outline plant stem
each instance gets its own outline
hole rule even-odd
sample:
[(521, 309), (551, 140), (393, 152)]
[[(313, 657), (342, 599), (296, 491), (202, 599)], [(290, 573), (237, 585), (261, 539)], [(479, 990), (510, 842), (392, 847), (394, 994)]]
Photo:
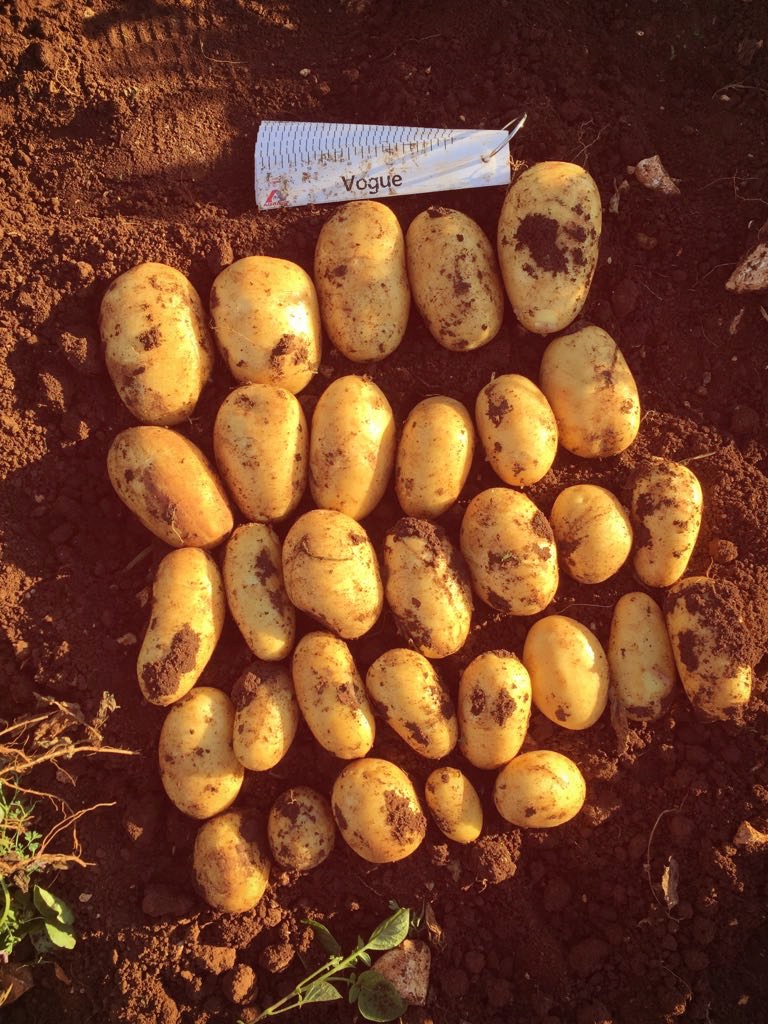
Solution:
[[(335, 980), (348, 983), (347, 979), (335, 977), (338, 973), (353, 965), (359, 958), (361, 953), (366, 951), (366, 946), (357, 949), (347, 957), (339, 961), (334, 957), (308, 976), (286, 996), (261, 1012), (258, 1018), (256, 1018), (257, 1022), (267, 1017), (281, 1014), (303, 1005), (302, 995), (314, 982)], [(297, 1000), (290, 1005), (285, 1005), (293, 998)]]

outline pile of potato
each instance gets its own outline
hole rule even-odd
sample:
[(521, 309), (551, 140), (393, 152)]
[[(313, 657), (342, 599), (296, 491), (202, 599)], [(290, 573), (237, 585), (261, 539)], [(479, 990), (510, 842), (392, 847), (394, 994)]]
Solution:
[[(640, 429), (640, 406), (635, 379), (613, 338), (593, 325), (559, 335), (544, 351), (538, 384), (515, 373), (494, 377), (479, 393), (473, 413), (448, 396), (419, 401), (399, 431), (387, 396), (366, 376), (351, 374), (332, 381), (320, 397), (309, 426), (296, 396), (319, 370), (322, 324), (332, 343), (353, 363), (390, 358), (405, 333), (412, 298), (436, 342), (456, 352), (491, 343), (502, 323), (505, 291), (521, 324), (541, 336), (564, 331), (584, 306), (595, 268), (601, 227), (600, 194), (587, 172), (572, 164), (542, 162), (521, 175), (506, 196), (498, 227), (498, 258), (480, 227), (461, 212), (432, 207), (414, 219), (405, 238), (393, 213), (379, 202), (345, 204), (324, 224), (317, 243), (313, 280), (293, 262), (261, 256), (242, 258), (218, 274), (209, 297), (213, 336), (199, 296), (179, 271), (156, 263), (141, 264), (118, 278), (104, 294), (100, 322), (109, 372), (123, 402), (142, 424), (121, 432), (110, 447), (107, 470), (118, 496), (148, 529), (173, 549), (160, 562), (136, 673), (146, 700), (169, 709), (160, 737), (160, 772), (168, 796), (184, 814), (203, 820), (194, 849), (196, 882), (211, 905), (235, 912), (255, 905), (267, 884), (271, 860), (248, 810), (232, 810), (246, 771), (267, 772), (286, 755), (302, 717), (319, 744), (345, 762), (328, 798), (300, 785), (279, 796), (267, 821), (271, 857), (284, 867), (305, 872), (333, 850), (336, 826), (355, 852), (373, 863), (396, 861), (417, 849), (427, 829), (419, 795), (401, 767), (369, 755), (381, 719), (421, 756), (439, 763), (457, 747), (471, 765), (497, 774), (493, 798), (500, 815), (518, 826), (549, 827), (571, 820), (585, 801), (585, 782), (576, 764), (555, 750), (522, 752), (532, 705), (565, 730), (589, 729), (603, 713), (611, 691), (630, 719), (653, 720), (668, 707), (678, 672), (691, 702), (714, 719), (732, 716), (750, 697), (751, 667), (715, 644), (709, 622), (724, 600), (714, 580), (683, 577), (702, 521), (702, 488), (686, 466), (654, 458), (634, 477), (630, 509), (604, 488), (583, 483), (559, 494), (548, 519), (522, 490), (547, 474), (560, 446), (586, 460), (624, 452)], [(436, 663), (463, 648), (477, 599), (508, 616), (538, 616), (556, 597), (560, 570), (589, 585), (612, 577), (630, 557), (637, 579), (647, 588), (669, 588), (666, 615), (645, 591), (627, 594), (616, 604), (607, 652), (589, 629), (566, 615), (540, 616), (529, 629), (521, 658), (507, 650), (485, 651), (468, 663), (456, 685), (442, 679)], [(427, 781), (424, 800), (439, 829), (457, 843), (473, 842), (483, 830), (479, 795), (460, 769), (437, 765)], [(174, 427), (190, 417), (213, 366), (216, 346), (237, 384), (218, 410), (213, 432), (214, 465)], [(219, 641), (227, 608), (256, 660), (227, 693), (196, 685)], [(478, 441), (500, 484), (476, 495), (465, 508), (457, 551), (436, 520), (461, 497)], [(404, 644), (381, 655), (361, 678), (347, 643), (374, 627), (386, 602)], [(392, 484), (404, 514), (376, 552), (362, 523)], [(312, 617), (319, 627), (296, 640), (296, 608)], [(293, 517), (308, 486), (316, 508)], [(223, 544), (220, 561), (208, 552)]]

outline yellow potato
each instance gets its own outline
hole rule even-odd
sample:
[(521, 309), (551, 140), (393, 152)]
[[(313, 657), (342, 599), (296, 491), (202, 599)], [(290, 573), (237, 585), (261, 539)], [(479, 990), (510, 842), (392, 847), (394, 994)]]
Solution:
[(226, 605), (221, 576), (214, 560), (208, 553), (196, 548), (183, 548), (169, 553), (160, 562), (153, 586), (153, 600), (150, 621), (138, 655), (137, 674), (142, 694), (151, 703), (162, 706), (172, 704), (183, 696), (195, 685), (211, 657), (220, 637), (225, 617)]
[(551, 510), (550, 520), (562, 566), (571, 577), (582, 583), (593, 584), (605, 581), (619, 570), (629, 556), (632, 544), (632, 530), (628, 512), (611, 492), (604, 488), (589, 484), (579, 484), (567, 488), (558, 495)]
[(536, 750), (519, 755), (500, 771), (494, 787), (494, 801), (499, 814), (507, 821), (520, 827), (545, 828), (561, 825), (572, 819), (582, 808), (586, 795), (586, 785), (582, 774), (574, 762), (560, 753), (544, 750)]
[(511, 760), (519, 751), (525, 739), (531, 711), (531, 683), (527, 670), (515, 655), (506, 650), (484, 652), (472, 660), (461, 675), (458, 696), (458, 710), (460, 733), (459, 745), (462, 753), (476, 768), (495, 769)]
[(430, 207), (411, 222), (406, 235), (406, 253), (408, 272), (414, 300), (432, 336), (445, 348), (452, 351), (469, 351), (487, 344), (498, 334), (503, 320), (504, 295), (492, 244), (478, 224), (461, 212), (441, 207)]
[(641, 592), (632, 592), (621, 596), (614, 609), (607, 652), (612, 688), (616, 699), (628, 718), (643, 721), (651, 721), (660, 717), (670, 706), (677, 676), (673, 654), (662, 611), (651, 597)]
[(121, 399), (132, 414), (144, 423), (166, 426), (178, 424), (191, 416), (203, 388), (210, 376), (214, 360), (214, 347), (201, 301), (197, 292), (185, 276), (175, 269), (160, 263), (149, 262), (138, 265), (115, 279), (104, 294), (100, 308), (99, 325), (108, 373)]
[(427, 521), (414, 518), (402, 518), (385, 536), (383, 552), (383, 568), (385, 595), (401, 634), (413, 643), (422, 655), (435, 659), (443, 658), (459, 651), (468, 636), (473, 608), (470, 580), (462, 558), (450, 542), (444, 530)]
[(347, 765), (341, 772), (333, 785), (332, 802), (333, 814), (342, 836), (356, 854), (371, 863), (389, 863), (403, 859), (415, 851), (423, 840), (426, 832), (426, 822), (415, 790), (408, 776), (400, 768), (388, 761), (376, 758), (364, 758)]
[(557, 422), (560, 444), (573, 454), (587, 458), (602, 458), (615, 455), (625, 450), (634, 441), (640, 426), (640, 405), (636, 383), (623, 355), (612, 338), (597, 326), (588, 326), (550, 342), (543, 355), (540, 370), (540, 385), (552, 408)]
[(481, 802), (475, 789), (463, 773), (456, 768), (442, 767), (432, 772), (427, 780), (425, 788), (425, 801), (438, 827), (449, 839), (462, 844), (470, 843), (476, 840), (482, 832), (483, 816)]
[(461, 525), (460, 548), (468, 565), (475, 592), (492, 607), (511, 615), (532, 615), (543, 610), (553, 600), (558, 584), (557, 555), (553, 533), (547, 519), (528, 497), (518, 492), (499, 487), (486, 490), (476, 495), (468, 505)]
[(169, 798), (179, 810), (193, 818), (209, 818), (225, 810), (234, 802), (242, 785), (244, 770), (234, 754), (232, 744), (234, 709), (230, 700), (222, 691), (208, 687), (196, 687), (170, 708), (162, 727), (159, 742), (159, 757), (161, 781)]
[(569, 730), (587, 729), (597, 721), (605, 709), (608, 697), (609, 675), (607, 658), (598, 638), (586, 627), (574, 619), (560, 615), (550, 615), (534, 623), (526, 637), (523, 653), (523, 661), (530, 676), (534, 704), (550, 720)]
[(327, 799), (309, 787), (300, 786), (291, 788), (280, 795), (271, 808), (267, 827), (269, 844), (274, 858), (283, 868), (299, 871), (308, 871), (322, 863), (330, 854), (335, 844), (335, 827), (330, 805)]
[(331, 341), (349, 360), (356, 362), (379, 361), (392, 354), (401, 342), (406, 328), (410, 306), (410, 292), (406, 269), (404, 236), (397, 218), (387, 206), (374, 200), (350, 202), (344, 205), (323, 225), (317, 243), (314, 260), (314, 274), (323, 322)]
[(306, 634), (298, 643), (293, 655), (292, 670), (295, 691), (299, 706), (310, 731), (323, 748), (342, 759), (362, 758), (371, 749), (375, 736), (375, 722), (362, 681), (347, 644), (337, 637), (319, 631)]
[(753, 678), (752, 665), (759, 647), (758, 637), (751, 638), (745, 624), (743, 601), (736, 587), (727, 581), (697, 576), (682, 579), (669, 590), (666, 600), (666, 619), (675, 660), (686, 694), (693, 705), (709, 719), (735, 720), (750, 699)]
[(582, 167), (569, 163), (550, 161), (536, 164), (523, 173), (509, 189), (500, 214), (497, 239), (499, 260), (505, 288), (516, 316), (527, 330), (546, 336), (561, 330), (571, 323), (584, 306), (597, 263), (599, 241), (602, 227), (602, 210), (599, 192), (593, 179)]
[(335, 380), (326, 389), (316, 405), (312, 420), (309, 463), (310, 467), (310, 489), (316, 505), (341, 512), (356, 520), (364, 519), (378, 504), (385, 492), (394, 466), (396, 434), (393, 412), (387, 398), (378, 386), (368, 377), (349, 375)]
[(233, 729), (233, 751), (238, 761), (247, 769), (254, 771), (269, 771), (281, 761), (293, 742), (299, 723), (300, 715), (291, 675), (286, 667), (257, 660), (237, 679), (232, 691), (232, 699), (235, 709)]
[(396, 459), (395, 488), (398, 500), (406, 515), (435, 518), (447, 511), (458, 499), (470, 472), (475, 444), (472, 420), (466, 408), (459, 402), (445, 396), (433, 396), (418, 403), (410, 412), (403, 428)]
[(658, 458), (646, 463), (635, 473), (632, 484), (630, 510), (635, 538), (634, 569), (641, 581), (650, 587), (668, 587), (681, 578), (686, 570), (697, 540), (702, 517), (703, 496), (700, 484), (693, 472), (684, 465)]
[(283, 259), (259, 255), (238, 260), (222, 271), (215, 280), (211, 291), (210, 306), (214, 329), (219, 347), (232, 375), (238, 382), (271, 384), (297, 394), (308, 384), (318, 369), (321, 355), (321, 337), (319, 308), (313, 281), (300, 266)]
[(286, 518), (300, 502), (306, 486), (309, 433), (302, 408), (293, 394), (285, 389), (262, 384), (252, 384), (238, 388), (227, 397), (220, 408), (214, 424), (213, 441), (216, 463), (229, 490), (242, 513), (247, 519), (257, 522), (275, 522)]
[(475, 415), (478, 433), (488, 461), (496, 474), (507, 484), (518, 486), (529, 486), (543, 478), (551, 467), (557, 451), (558, 435), (555, 417), (543, 393), (526, 377), (515, 374), (505, 374), (495, 378), (480, 391), (476, 400)]
[(295, 633), (295, 609), (288, 599), (283, 580), (281, 546), (276, 533), (266, 524), (250, 523), (237, 528), (227, 542), (223, 562), (223, 579), (227, 602), (233, 617), (249, 648), (257, 658), (267, 661), (279, 661), (287, 657), (292, 649)]
[(253, 909), (263, 896), (269, 880), (270, 862), (260, 843), (261, 830), (258, 821), (244, 812), (230, 811), (214, 818), (201, 826), (196, 836), (193, 853), (193, 868), (196, 886), (207, 903), (216, 909), (232, 913), (240, 913)]
[(292, 604), (313, 617), (326, 627), (345, 639), (357, 638), (367, 632), (377, 621), (383, 607), (383, 589), (375, 553), (365, 530), (351, 518), (337, 511), (314, 509), (299, 517), (286, 535), (283, 548), (283, 569), (286, 591)]

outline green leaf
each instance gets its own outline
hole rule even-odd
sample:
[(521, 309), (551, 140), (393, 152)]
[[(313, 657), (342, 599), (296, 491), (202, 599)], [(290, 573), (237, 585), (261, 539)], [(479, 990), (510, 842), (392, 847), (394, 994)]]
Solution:
[(350, 1004), (354, 1004), (357, 1000), (360, 992), (360, 985), (356, 982), (350, 986), (348, 993), (348, 1000)]
[(377, 1022), (388, 1022), (396, 1020), (404, 1013), (408, 1005), (402, 998), (391, 983), (382, 975), (373, 969), (363, 973), (358, 980), (360, 991), (358, 1001), (358, 1008), (362, 1016), (367, 1020)]
[(308, 986), (308, 987), (301, 995), (301, 1004), (328, 1001), (333, 1001), (342, 998), (342, 995), (337, 988), (328, 982), (321, 980), (317, 980)]
[(407, 937), (409, 926), (410, 911), (406, 908), (402, 908), (383, 922), (375, 929), (366, 945), (368, 949), (379, 950), (388, 950), (397, 946)]
[(359, 954), (359, 959), (363, 961), (366, 965), (366, 966), (370, 967), (371, 963), (371, 958), (369, 954), (362, 949)]
[(48, 938), (54, 947), (66, 949), (70, 949), (74, 948), (76, 941), (74, 933), (70, 928), (60, 927), (56, 924), (46, 921), (45, 924), (45, 930)]
[(74, 914), (66, 902), (38, 885), (33, 886), (33, 900), (35, 907), (47, 922), (56, 922), (62, 925), (71, 925), (74, 920)]
[(313, 930), (317, 939), (324, 950), (331, 956), (339, 956), (342, 952), (342, 948), (326, 926), (319, 922), (311, 919), (307, 919), (302, 922), (308, 924)]

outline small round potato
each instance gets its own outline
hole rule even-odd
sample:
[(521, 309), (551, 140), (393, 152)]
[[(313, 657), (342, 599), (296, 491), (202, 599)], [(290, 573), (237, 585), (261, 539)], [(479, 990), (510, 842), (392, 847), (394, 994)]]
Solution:
[(232, 743), (234, 719), (234, 709), (230, 700), (222, 691), (208, 687), (196, 687), (170, 708), (162, 727), (159, 742), (159, 757), (161, 781), (169, 798), (179, 810), (191, 817), (199, 819), (209, 818), (227, 809), (235, 800), (240, 790), (244, 775), (243, 767), (234, 755)]
[(634, 441), (640, 426), (640, 405), (636, 383), (623, 355), (612, 338), (597, 326), (588, 326), (550, 342), (543, 355), (540, 370), (540, 385), (552, 408), (557, 422), (560, 444), (573, 454), (587, 458), (605, 458), (622, 452)]
[(283, 548), (283, 569), (286, 591), (292, 604), (313, 617), (326, 627), (345, 639), (359, 638), (375, 624), (383, 607), (383, 589), (375, 553), (365, 530), (351, 518), (334, 510), (314, 509), (298, 518), (287, 534)]
[(515, 655), (507, 651), (499, 650), (481, 653), (466, 667), (460, 679), (458, 698), (458, 711), (460, 730), (459, 748), (469, 762), (480, 769), (496, 769), (517, 755), (525, 739), (531, 711), (531, 683), (527, 670)]
[(368, 200), (346, 203), (325, 222), (318, 237), (314, 261), (314, 274), (323, 322), (331, 342), (352, 362), (379, 361), (394, 353), (404, 336), (410, 308), (410, 292), (407, 275), (403, 232), (394, 213), (382, 203)]
[(283, 259), (259, 255), (238, 260), (222, 271), (213, 283), (210, 300), (211, 315), (218, 344), (231, 373), (238, 382), (271, 384), (297, 394), (308, 384), (318, 369), (321, 355), (321, 334), (319, 308), (314, 285), (308, 274), (296, 264)]
[(556, 593), (559, 577), (554, 537), (549, 523), (544, 515), (527, 496), (516, 491), (500, 487), (486, 490), (475, 496), (467, 507), (461, 526), (460, 547), (468, 566), (475, 591), (490, 606), (511, 615), (533, 615), (543, 610), (551, 601)]
[(518, 486), (529, 486), (541, 480), (551, 468), (557, 451), (558, 435), (555, 417), (545, 396), (531, 380), (518, 374), (505, 374), (495, 378), (480, 391), (476, 400), (475, 415), (478, 433), (488, 461), (496, 474), (507, 484)]
[(153, 600), (150, 621), (138, 655), (137, 674), (142, 694), (151, 703), (161, 706), (169, 705), (181, 698), (195, 685), (211, 657), (220, 637), (225, 618), (226, 606), (221, 576), (214, 560), (208, 553), (196, 548), (182, 548), (169, 553), (160, 562), (153, 586)]
[(540, 335), (548, 335), (561, 330), (571, 323), (584, 306), (596, 267), (602, 223), (602, 212), (600, 196), (595, 182), (584, 168), (571, 163), (549, 161), (536, 164), (524, 172), (509, 189), (502, 208), (498, 225), (498, 256), (505, 288), (516, 316), (526, 329)]
[(293, 655), (292, 670), (295, 691), (299, 706), (310, 731), (321, 746), (336, 756), (347, 760), (365, 756), (372, 747), (375, 736), (375, 722), (362, 681), (347, 644), (337, 637), (318, 631), (306, 634), (298, 643)]
[(562, 566), (571, 577), (582, 583), (593, 584), (605, 581), (619, 570), (629, 556), (632, 544), (632, 529), (628, 512), (611, 492), (604, 488), (589, 484), (579, 484), (567, 488), (558, 495), (552, 509), (550, 520)]
[(201, 450), (182, 435), (164, 427), (140, 426), (124, 430), (115, 437), (109, 450), (107, 467), (110, 480), (118, 496), (150, 532), (172, 547), (216, 547), (233, 529), (232, 513), (223, 487)]
[(355, 853), (371, 863), (389, 863), (403, 859), (415, 851), (423, 840), (426, 833), (426, 821), (415, 790), (408, 776), (400, 768), (388, 761), (376, 758), (364, 758), (347, 765), (341, 772), (333, 785), (332, 802), (333, 814), (342, 836)]
[(305, 872), (315, 868), (329, 856), (335, 844), (335, 827), (330, 805), (327, 799), (309, 787), (299, 786), (285, 791), (277, 798), (270, 811), (267, 828), (269, 845), (276, 862), (286, 869)]
[(673, 654), (662, 611), (651, 597), (641, 592), (632, 592), (622, 596), (614, 608), (607, 654), (612, 687), (616, 699), (628, 718), (641, 721), (652, 721), (660, 717), (670, 706), (677, 676)]
[(381, 389), (368, 377), (350, 375), (334, 380), (320, 397), (313, 414), (310, 444), (310, 489), (315, 502), (320, 507), (339, 511), (358, 521), (370, 514), (384, 495), (394, 466), (396, 439), (395, 423), (391, 406)]
[(507, 821), (520, 827), (545, 828), (561, 825), (572, 819), (582, 808), (586, 795), (586, 786), (584, 778), (576, 764), (567, 757), (554, 751), (536, 750), (519, 755), (501, 770), (496, 780), (494, 791), (494, 801), (499, 814)]
[(630, 509), (636, 545), (633, 560), (634, 569), (641, 581), (649, 587), (669, 587), (684, 575), (695, 546), (701, 524), (703, 499), (700, 483), (692, 471), (684, 465), (658, 458), (645, 464), (635, 473), (632, 484)]
[(583, 730), (594, 724), (602, 714), (607, 704), (609, 681), (608, 662), (600, 641), (588, 628), (572, 618), (560, 615), (550, 615), (534, 623), (526, 637), (523, 653), (523, 661), (530, 675), (534, 704), (551, 721), (569, 730)]
[(172, 267), (159, 263), (150, 262), (138, 265), (115, 279), (104, 294), (100, 308), (99, 325), (108, 373), (122, 401), (135, 417), (145, 423), (163, 426), (177, 425), (191, 416), (203, 388), (210, 376), (214, 360), (214, 348), (199, 295), (184, 275)]
[(193, 853), (193, 868), (196, 886), (207, 903), (215, 909), (231, 913), (240, 913), (253, 909), (263, 896), (269, 880), (270, 862), (263, 848), (259, 823), (252, 815), (237, 810), (219, 815), (201, 826), (196, 836)]
[(233, 687), (232, 698), (235, 710), (233, 729), (233, 750), (238, 761), (247, 769), (253, 771), (269, 771), (281, 761), (292, 744), (299, 724), (300, 714), (290, 673), (286, 667), (257, 660), (243, 672)]
[(483, 818), (482, 806), (477, 792), (465, 775), (459, 769), (448, 767), (441, 767), (432, 772), (427, 780), (425, 788), (425, 800), (437, 826), (448, 838), (458, 843), (467, 844), (476, 840), (482, 832)]
[(477, 349), (493, 340), (501, 328), (504, 306), (504, 293), (492, 244), (478, 224), (462, 212), (441, 207), (430, 207), (411, 222), (406, 235), (406, 252), (408, 272), (414, 300), (432, 336), (446, 349), (459, 352)]
[(475, 444), (472, 420), (466, 408), (459, 402), (445, 396), (433, 396), (420, 402), (411, 410), (404, 425), (397, 452), (395, 479), (395, 490), (399, 502), (406, 515), (432, 519), (441, 515), (457, 501), (470, 472)]

